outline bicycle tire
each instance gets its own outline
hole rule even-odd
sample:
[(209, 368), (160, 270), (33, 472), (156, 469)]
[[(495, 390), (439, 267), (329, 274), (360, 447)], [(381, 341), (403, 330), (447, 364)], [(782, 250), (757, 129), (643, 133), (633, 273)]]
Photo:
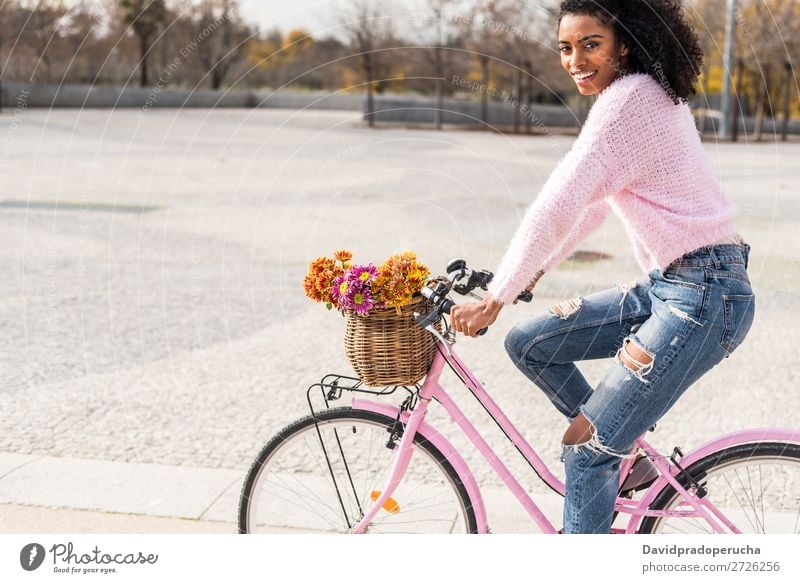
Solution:
[[(347, 532), (371, 506), (373, 489), (365, 486), (369, 483), (379, 489), (386, 480), (369, 474), (366, 480), (353, 475), (363, 463), (363, 445), (349, 435), (368, 436), (367, 428), (375, 428), (375, 435), (370, 437), (369, 455), (365, 457), (369, 466), (373, 448), (385, 475), (387, 459), (391, 460), (398, 447), (391, 451), (386, 445), (396, 419), (378, 413), (343, 407), (317, 413), (316, 420), (327, 444), (329, 459), (325, 460), (314, 418), (309, 415), (286, 426), (270, 439), (253, 462), (244, 481), (239, 502), (239, 533), (244, 534), (256, 532)], [(438, 490), (449, 493), (453, 500), (441, 502), (441, 506), (451, 501), (459, 515), (447, 532), (457, 527), (459, 532), (477, 533), (477, 524), (471, 501), (462, 481), (446, 457), (418, 432), (413, 442), (414, 450), (407, 472), (392, 498), (397, 501), (397, 508), (381, 509), (368, 532), (421, 532), (423, 526), (443, 528), (447, 526), (442, 520), (418, 514), (426, 507), (415, 507), (407, 497), (414, 492), (410, 475), (425, 473), (425, 480), (440, 486)], [(283, 457), (293, 455), (303, 439), (314, 460), (314, 468), (294, 467), (289, 470), (281, 464)], [(296, 481), (307, 493), (302, 505), (289, 498), (292, 492), (284, 492)], [(328, 524), (318, 528), (314, 514), (318, 505), (325, 516), (318, 520)], [(329, 491), (333, 494), (330, 501), (321, 499), (318, 494)], [(343, 433), (327, 430), (346, 427), (353, 432)], [(440, 470), (440, 476), (433, 478), (435, 467)], [(344, 494), (350, 498), (346, 505), (341, 498)], [(310, 446), (315, 441), (318, 454)], [(292, 511), (280, 510), (288, 504)], [(336, 455), (336, 448), (343, 452), (343, 456)], [(333, 516), (332, 509), (340, 513), (338, 517)], [(354, 444), (361, 448), (359, 457)], [(365, 428), (359, 435), (357, 427)], [(348, 456), (347, 448), (351, 448), (352, 455)], [(380, 438), (375, 448), (375, 436)], [(449, 514), (451, 508), (441, 508)], [(301, 447), (305, 459), (309, 457)], [(428, 506), (432, 510), (439, 503)], [(269, 481), (277, 475), (278, 481)], [(267, 487), (280, 493), (269, 492)], [(330, 478), (333, 469), (335, 480)], [(379, 453), (379, 448), (388, 453)]]
[[(776, 532), (798, 532), (798, 506), (800, 502), (800, 444), (789, 442), (759, 442), (732, 446), (699, 459), (686, 469), (687, 473), (707, 490), (706, 497), (716, 506), (743, 532), (769, 533)], [(642, 522), (639, 533), (643, 534), (698, 533), (714, 533), (713, 529), (705, 520), (694, 517), (659, 517), (647, 516)], [(680, 506), (681, 500), (675, 488), (669, 484), (654, 500), (649, 507), (654, 510), (674, 509)], [(678, 482), (684, 487), (688, 487), (688, 478), (679, 475)], [(760, 494), (752, 490), (756, 477), (761, 488)], [(771, 497), (765, 498), (765, 482), (772, 490)], [(765, 481), (763, 467), (770, 465)], [(745, 481), (752, 488), (748, 495), (746, 491)], [(783, 468), (772, 467), (780, 464)], [(742, 493), (736, 490), (741, 486)], [(791, 508), (785, 507), (794, 502)]]

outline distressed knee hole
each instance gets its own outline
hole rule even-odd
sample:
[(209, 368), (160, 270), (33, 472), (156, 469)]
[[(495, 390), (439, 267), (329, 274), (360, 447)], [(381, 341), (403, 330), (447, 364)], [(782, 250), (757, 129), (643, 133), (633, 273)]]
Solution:
[[(603, 437), (598, 434), (595, 427), (592, 424), (581, 411), (574, 419), (566, 431), (562, 440), (562, 446), (565, 452), (569, 447), (577, 453), (581, 448), (586, 448), (613, 456), (623, 458), (631, 458), (635, 457), (635, 453), (630, 453), (618, 452), (605, 445)], [(563, 454), (562, 461), (564, 461)]]
[(562, 445), (579, 445), (590, 440), (591, 436), (595, 432), (594, 428), (581, 411), (573, 420), (563, 436)]
[(616, 357), (622, 364), (640, 380), (645, 383), (649, 383), (644, 377), (652, 371), (654, 364), (655, 356), (653, 353), (634, 342), (631, 337), (627, 337), (623, 340), (623, 344), (618, 351)]
[(582, 297), (576, 297), (557, 304), (550, 309), (550, 312), (562, 319), (565, 319), (578, 310), (582, 304)]

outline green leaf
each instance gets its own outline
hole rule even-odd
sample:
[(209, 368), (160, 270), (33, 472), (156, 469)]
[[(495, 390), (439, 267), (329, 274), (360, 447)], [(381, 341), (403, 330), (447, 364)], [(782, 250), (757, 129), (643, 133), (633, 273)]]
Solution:
[(333, 306), (332, 305), (329, 301), (327, 304), (326, 302), (326, 308), (329, 310), (331, 310)]

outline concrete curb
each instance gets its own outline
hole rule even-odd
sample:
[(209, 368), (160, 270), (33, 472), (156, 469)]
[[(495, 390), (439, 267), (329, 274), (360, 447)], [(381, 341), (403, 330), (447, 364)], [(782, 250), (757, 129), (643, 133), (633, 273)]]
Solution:
[(61, 508), (30, 506), (11, 504), (0, 504), (0, 533), (27, 534), (56, 534), (60, 533), (75, 534), (237, 534), (237, 525), (233, 522), (220, 522), (146, 516)]
[(84, 459), (34, 456), (18, 454), (2, 453), (0, 457), (0, 503), (63, 508), (209, 521), (235, 522), (240, 490), (245, 471)]
[[(244, 470), (206, 468), (0, 453), (0, 532), (112, 532), (235, 533), (240, 492), (245, 474)], [(508, 490), (494, 487), (481, 489), (493, 533), (540, 533), (538, 528)], [(552, 492), (535, 491), (530, 495), (556, 527), (560, 527), (563, 499)]]

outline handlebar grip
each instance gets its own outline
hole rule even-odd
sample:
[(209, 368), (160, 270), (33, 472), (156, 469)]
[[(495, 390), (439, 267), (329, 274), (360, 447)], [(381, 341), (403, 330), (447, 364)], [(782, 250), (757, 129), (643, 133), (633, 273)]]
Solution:
[[(457, 304), (448, 298), (447, 298), (442, 302), (442, 307), (443, 311), (449, 315), (452, 307)], [(489, 327), (484, 327), (477, 332), (476, 336), (480, 336), (484, 335), (487, 331)]]

